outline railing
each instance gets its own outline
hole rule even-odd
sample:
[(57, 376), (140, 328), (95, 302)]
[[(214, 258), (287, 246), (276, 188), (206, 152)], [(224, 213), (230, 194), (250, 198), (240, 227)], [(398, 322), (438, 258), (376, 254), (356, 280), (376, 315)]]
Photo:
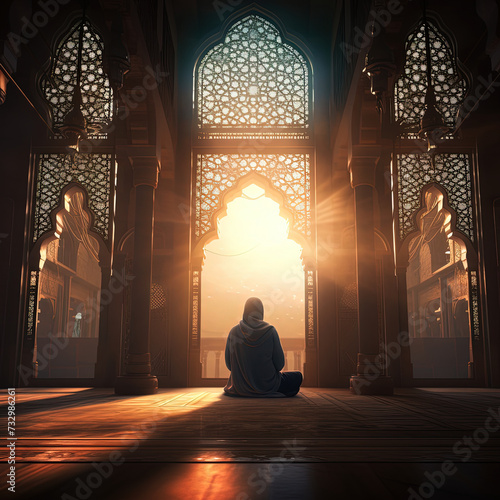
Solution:
[[(230, 375), (225, 365), (225, 357), (226, 337), (217, 338), (213, 337), (202, 337), (200, 350), (202, 366), (202, 378), (226, 378)], [(279, 338), (285, 355), (285, 362), (284, 371), (303, 371), (303, 365), (305, 358), (305, 342), (304, 338)]]

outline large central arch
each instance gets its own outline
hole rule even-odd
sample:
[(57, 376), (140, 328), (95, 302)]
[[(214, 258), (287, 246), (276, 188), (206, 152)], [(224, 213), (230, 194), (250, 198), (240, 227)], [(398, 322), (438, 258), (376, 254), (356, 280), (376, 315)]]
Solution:
[(229, 18), (217, 39), (213, 39), (201, 50), (194, 74), (194, 114), (192, 168), (191, 267), (191, 304), (189, 349), (190, 353), (189, 384), (208, 385), (222, 383), (222, 379), (202, 379), (202, 366), (200, 354), (202, 282), (204, 250), (217, 236), (218, 221), (227, 214), (227, 205), (240, 196), (243, 190), (253, 184), (264, 190), (265, 196), (280, 205), (280, 214), (289, 224), (288, 237), (299, 244), (302, 249), (302, 260), (304, 291), (304, 336), (306, 348), (306, 381), (311, 385), (316, 385), (316, 309), (315, 229), (313, 221), (314, 197), (314, 147), (311, 141), (312, 123), (312, 70), (310, 62), (299, 45), (268, 12), (245, 9)]
[[(217, 232), (211, 230), (199, 244), (203, 253), (200, 298), (200, 344), (202, 367), (202, 378), (227, 378), (229, 373), (224, 366), (224, 351), (228, 332), (241, 318), (244, 303), (249, 296), (257, 296), (263, 301), (266, 320), (277, 328), (285, 354), (285, 369), (303, 371), (303, 362), (305, 358), (305, 304), (304, 246), (308, 243), (299, 233), (291, 234), (289, 228), (293, 223), (293, 214), (284, 207), (284, 197), (261, 175), (249, 174), (223, 196), (223, 205), (216, 218)], [(305, 253), (309, 255), (310, 249), (306, 248)]]

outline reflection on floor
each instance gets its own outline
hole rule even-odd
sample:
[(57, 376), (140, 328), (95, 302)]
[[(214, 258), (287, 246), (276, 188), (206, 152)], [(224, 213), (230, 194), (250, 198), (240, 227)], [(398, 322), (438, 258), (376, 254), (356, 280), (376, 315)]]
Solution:
[[(500, 391), (483, 389), (397, 389), (394, 397), (361, 397), (340, 389), (303, 389), (297, 397), (289, 399), (241, 399), (224, 397), (220, 388), (162, 389), (154, 396), (118, 397), (109, 389), (18, 389), (16, 396), (16, 493), (12, 498), (55, 499), (194, 499), (233, 500), (268, 499), (405, 499), (409, 498), (458, 499), (498, 498), (498, 465), (500, 461), (500, 432), (494, 431), (500, 424)], [(6, 469), (8, 447), (1, 450), (2, 469)], [(0, 491), (6, 494), (8, 485), (3, 479)], [(5, 397), (2, 401), (2, 411), (7, 412)]]

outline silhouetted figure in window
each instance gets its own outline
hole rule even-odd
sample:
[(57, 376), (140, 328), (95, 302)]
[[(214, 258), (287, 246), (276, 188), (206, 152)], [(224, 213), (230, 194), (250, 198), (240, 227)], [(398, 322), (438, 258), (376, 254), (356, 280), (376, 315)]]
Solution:
[(276, 397), (293, 396), (298, 393), (303, 379), (300, 371), (280, 373), (285, 363), (284, 355), (276, 329), (271, 325), (263, 320), (263, 305), (261, 300), (255, 297), (250, 297), (246, 302), (243, 315), (243, 320), (230, 331), (226, 344), (225, 357), (226, 366), (231, 372), (224, 390), (227, 395), (234, 396), (261, 397)]

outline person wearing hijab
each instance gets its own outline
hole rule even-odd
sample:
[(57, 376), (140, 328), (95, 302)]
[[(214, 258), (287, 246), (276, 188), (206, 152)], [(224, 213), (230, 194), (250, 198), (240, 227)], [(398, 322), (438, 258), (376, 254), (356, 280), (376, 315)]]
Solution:
[(263, 320), (264, 312), (263, 303), (259, 298), (251, 297), (246, 301), (242, 320), (229, 333), (227, 340), (225, 354), (225, 363), (231, 373), (224, 389), (225, 394), (232, 396), (261, 397), (290, 397), (298, 394), (303, 378), (301, 372), (281, 372), (285, 363), (284, 354), (277, 331), (273, 326)]

